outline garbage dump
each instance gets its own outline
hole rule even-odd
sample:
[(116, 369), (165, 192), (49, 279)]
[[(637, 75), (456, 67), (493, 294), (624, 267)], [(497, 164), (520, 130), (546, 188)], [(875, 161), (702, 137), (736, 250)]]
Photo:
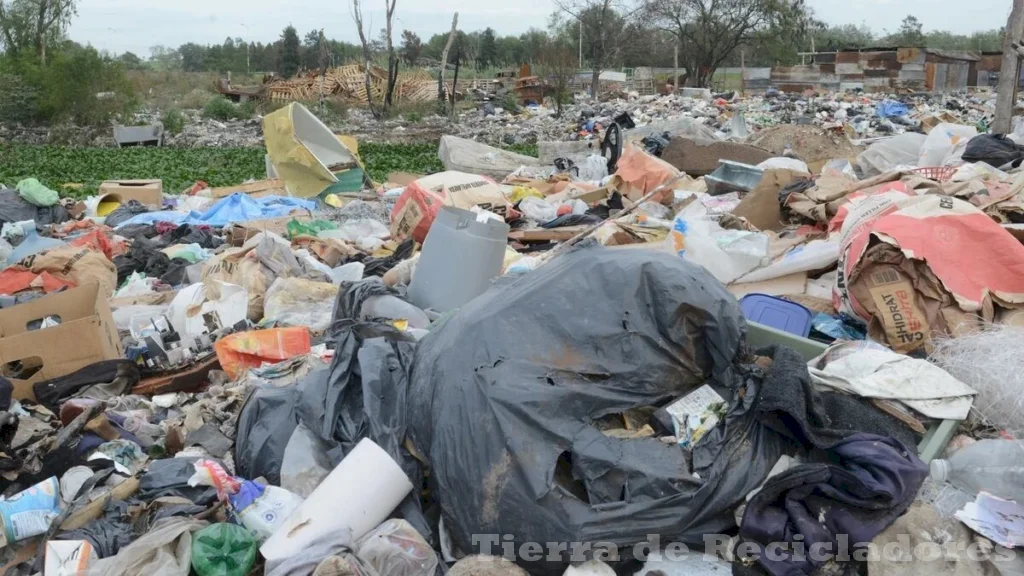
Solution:
[[(745, 97), (690, 90), (678, 95), (580, 100), (556, 126), (539, 103), (520, 112), (467, 112), (464, 133), (439, 142), (437, 174), (394, 173), (372, 182), (352, 137), (334, 135), (299, 103), (264, 118), (270, 180), (213, 190), (200, 181), (183, 195), (165, 194), (161, 181), (106, 181), (97, 194), (78, 203), (30, 178), (0, 192), (0, 554), (6, 574), (310, 575), (424, 576), (489, 572), (558, 575), (902, 573), (898, 561), (872, 553), (912, 532), (914, 542), (976, 542), (989, 553), (938, 566), (919, 559), (933, 574), (1014, 566), (1008, 557), (1021, 545), (1021, 326), (1024, 303), (1024, 177), (1020, 135), (989, 133), (987, 95), (782, 94)], [(494, 148), (512, 123), (549, 138), (538, 159)]]

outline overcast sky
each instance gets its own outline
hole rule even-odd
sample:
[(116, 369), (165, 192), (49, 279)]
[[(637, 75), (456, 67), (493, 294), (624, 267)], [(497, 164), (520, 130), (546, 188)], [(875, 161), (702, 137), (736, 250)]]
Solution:
[[(328, 37), (355, 42), (357, 38), (346, 0), (172, 0), (79, 0), (79, 11), (70, 28), (71, 39), (116, 53), (131, 51), (142, 57), (149, 56), (149, 48), (155, 45), (175, 47), (187, 42), (220, 43), (228, 36), (263, 42), (275, 40), (287, 24), (295, 25), (301, 35), (312, 29), (324, 28)], [(1012, 0), (807, 0), (819, 18), (831, 24), (866, 24), (878, 33), (895, 30), (905, 15), (914, 14), (921, 20), (926, 30), (941, 29), (962, 33), (1005, 26)], [(457, 10), (460, 14), (460, 29), (468, 31), (492, 27), (500, 34), (519, 34), (532, 27), (545, 28), (548, 16), (554, 9), (552, 0), (398, 0), (396, 30), (411, 29), (425, 39), (450, 28), (451, 14)], [(373, 30), (383, 28), (385, 21), (383, 10), (370, 10), (384, 4), (384, 0), (364, 0), (366, 17)]]

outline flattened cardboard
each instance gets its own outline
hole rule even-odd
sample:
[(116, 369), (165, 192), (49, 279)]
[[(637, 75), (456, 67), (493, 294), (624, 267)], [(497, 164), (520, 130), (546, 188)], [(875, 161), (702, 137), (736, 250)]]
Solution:
[(131, 200), (135, 200), (146, 206), (161, 207), (162, 203), (162, 180), (110, 180), (102, 183), (99, 188), (98, 193), (101, 198), (100, 202), (109, 201), (117, 201), (123, 203)]
[(728, 291), (738, 299), (749, 294), (758, 293), (779, 296), (801, 294), (805, 293), (807, 285), (807, 272), (801, 272), (764, 281), (739, 284), (732, 284), (727, 287)]
[(213, 198), (221, 198), (229, 196), (237, 192), (242, 193), (254, 198), (258, 198), (270, 195), (287, 195), (287, 191), (282, 180), (278, 179), (269, 179), (233, 186), (210, 188), (210, 196)]
[[(0, 373), (9, 378), (14, 386), (14, 397), (18, 399), (34, 399), (32, 384), (71, 373), (96, 362), (121, 358), (123, 354), (117, 330), (106, 298), (97, 284), (87, 284), (64, 292), (52, 294), (27, 303), (0, 310)], [(8, 363), (23, 361), (30, 365), (42, 364), (41, 368), (27, 379), (11, 378)], [(60, 325), (33, 331), (27, 329), (28, 323), (51, 316), (59, 316)]]
[(806, 178), (805, 174), (784, 169), (770, 169), (765, 171), (761, 181), (740, 203), (733, 211), (733, 215), (745, 218), (754, 226), (760, 230), (781, 231), (785, 226), (781, 218), (780, 191), (798, 178)]

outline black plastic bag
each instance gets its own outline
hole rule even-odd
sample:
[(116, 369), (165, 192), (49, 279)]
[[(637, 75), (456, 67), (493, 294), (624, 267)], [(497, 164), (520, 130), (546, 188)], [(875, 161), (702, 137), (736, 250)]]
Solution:
[(17, 222), (29, 220), (35, 220), (37, 227), (53, 224), (60, 224), (72, 218), (65, 208), (58, 204), (47, 207), (38, 207), (22, 198), (17, 190), (11, 189), (0, 189), (0, 224), (11, 222)]
[[(298, 423), (295, 410), (299, 395), (296, 385), (280, 388), (268, 387), (257, 388), (248, 398), (239, 415), (236, 431), (237, 435), (235, 443), (234, 459), (238, 476), (248, 479), (256, 478), (262, 476), (274, 485), (280, 485), (280, 472), (285, 448)], [(319, 374), (324, 371), (315, 371), (306, 378)]]
[(201, 486), (192, 487), (187, 483), (195, 472), (194, 463), (201, 459), (189, 457), (156, 460), (151, 463), (148, 471), (141, 477), (139, 486), (138, 497), (147, 501), (166, 496), (174, 496), (186, 498), (196, 504), (205, 506), (214, 503), (217, 499), (216, 488)]
[(968, 162), (984, 162), (996, 168), (1006, 169), (1019, 167), (1024, 159), (1024, 146), (1019, 145), (1002, 134), (983, 134), (971, 138), (968, 142), (962, 158)]
[(130, 200), (124, 203), (107, 215), (104, 221), (105, 225), (113, 228), (139, 214), (145, 213), (150, 211), (150, 209), (136, 200)]
[[(430, 463), (434, 491), (453, 541), (464, 551), (481, 552), (473, 534), (512, 534), (517, 547), (524, 542), (610, 542), (623, 547), (620, 552), (656, 533), (668, 540), (702, 544), (702, 535), (736, 531), (732, 511), (762, 480), (791, 443), (751, 417), (759, 381), (741, 376), (739, 357), (747, 329), (736, 299), (704, 269), (668, 253), (611, 250), (598, 247), (575, 250), (513, 281), (494, 287), (470, 303), (419, 343), (409, 395), (409, 433), (415, 447)], [(639, 407), (663, 405), (707, 382), (715, 385), (733, 402), (724, 424), (710, 431), (692, 451), (692, 470), (684, 450), (652, 438), (623, 440), (607, 436), (591, 423), (596, 419)], [(539, 573), (562, 572), (571, 552), (566, 552), (561, 563), (545, 561), (529, 569)]]

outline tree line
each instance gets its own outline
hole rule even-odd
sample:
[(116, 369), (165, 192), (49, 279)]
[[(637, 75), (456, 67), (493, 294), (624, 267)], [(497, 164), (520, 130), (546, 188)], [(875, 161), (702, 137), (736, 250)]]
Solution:
[[(733, 37), (712, 30), (691, 33), (684, 25), (675, 31), (651, 24), (651, 19), (629, 18), (615, 9), (602, 19), (583, 11), (581, 19), (560, 11), (551, 16), (546, 29), (533, 28), (519, 35), (500, 35), (492, 28), (471, 32), (457, 31), (453, 53), (459, 52), (464, 65), (482, 69), (516, 67), (525, 63), (542, 66), (553, 45), (568, 48), (578, 57), (582, 53), (582, 69), (595, 66), (596, 54), (604, 53), (598, 66), (604, 70), (645, 66), (664, 68), (674, 67), (676, 46), (680, 46), (680, 68), (699, 78), (702, 67), (709, 72), (720, 66), (739, 66), (742, 58), (748, 67), (800, 64), (800, 53), (886, 46), (915, 46), (950, 50), (1001, 51), (1002, 29), (996, 29), (965, 35), (940, 30), (924, 31), (918, 19), (908, 15), (899, 29), (891, 33), (876, 33), (865, 25), (830, 26), (821, 22), (776, 14), (777, 20), (759, 30), (735, 31)], [(222, 44), (204, 45), (189, 42), (176, 48), (153, 47), (147, 60), (129, 52), (119, 56), (128, 69), (175, 70), (242, 74), (269, 73), (290, 77), (302, 70), (318, 70), (320, 55), (325, 52), (330, 68), (362, 61), (360, 45), (321, 37), (321, 30), (310, 30), (300, 38), (295, 28), (289, 25), (275, 42), (246, 42), (240, 38), (227, 38)], [(440, 61), (448, 33), (434, 34), (425, 41), (412, 30), (404, 30), (394, 40), (402, 67), (435, 66)], [(386, 35), (383, 29), (368, 43), (375, 58), (386, 58)]]

